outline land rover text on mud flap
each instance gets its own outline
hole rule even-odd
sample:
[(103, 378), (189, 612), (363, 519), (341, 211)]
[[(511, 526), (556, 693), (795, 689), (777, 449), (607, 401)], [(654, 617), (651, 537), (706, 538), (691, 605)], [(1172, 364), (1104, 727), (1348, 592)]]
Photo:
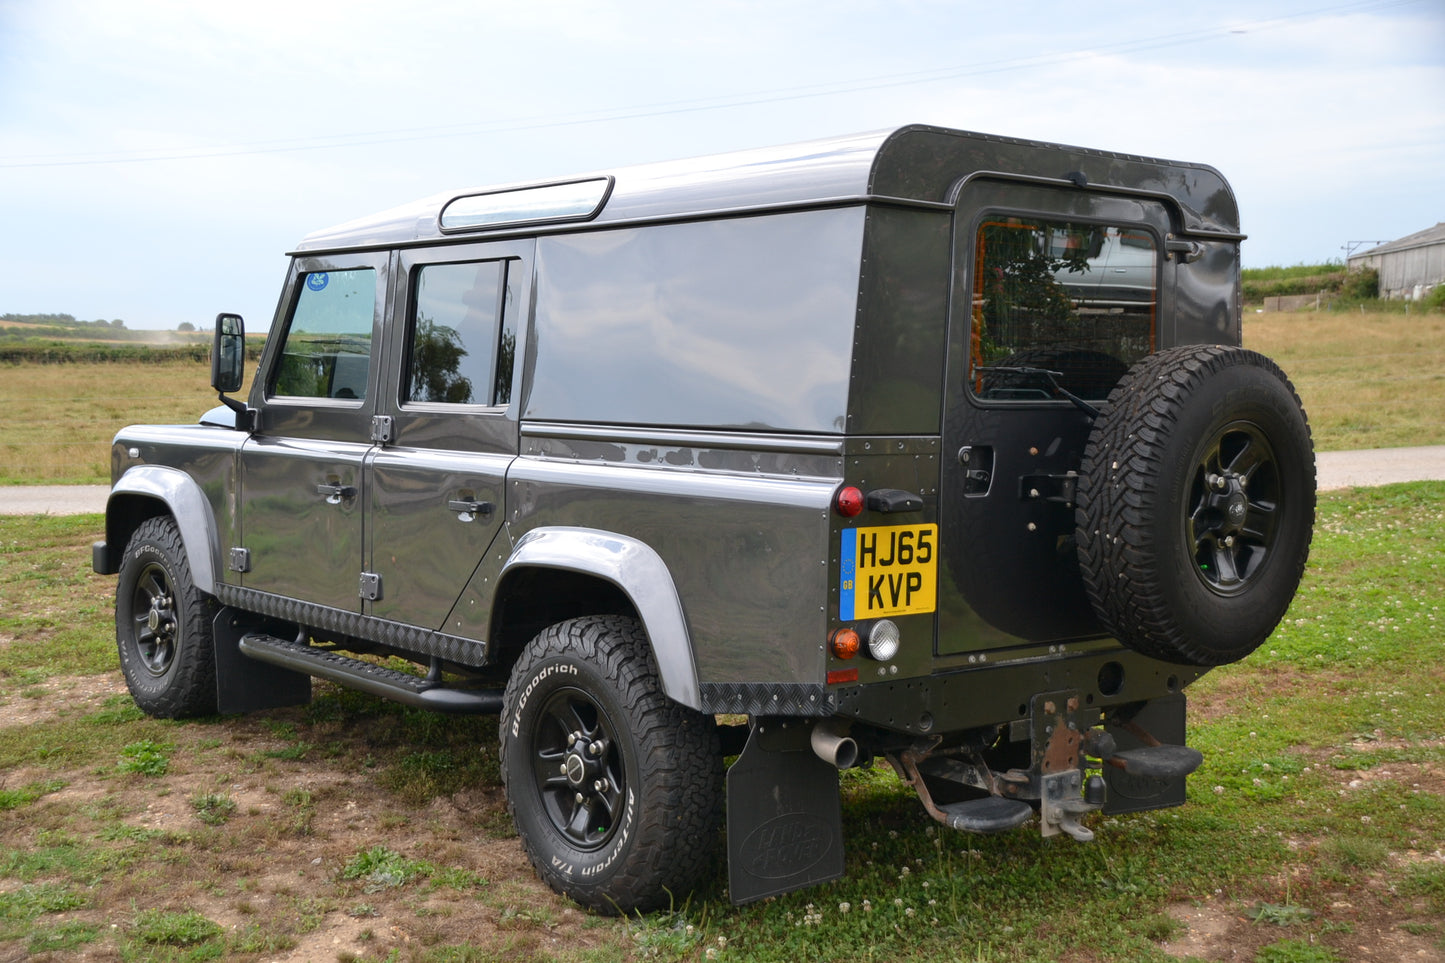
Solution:
[(94, 547), (94, 569), (116, 574), (119, 661), (138, 706), (161, 717), (240, 712), (306, 702), (315, 677), (446, 713), (497, 713), (509, 809), (536, 872), (555, 889), (604, 914), (664, 905), (698, 880), (715, 842), (725, 792), (730, 896), (743, 903), (843, 874), (838, 770), (887, 760), (936, 820), (956, 830), (993, 834), (1036, 819), (1043, 833), (1091, 839), (1087, 815), (1177, 806), (1200, 755), (1184, 745), (1185, 687), (1213, 666), (1244, 658), (1271, 632), (1294, 594), (1311, 543), (1315, 482), (1310, 429), (1285, 374), (1240, 344), (1239, 223), (1230, 187), (1211, 167), (917, 126), (835, 140), (438, 196), (306, 237), (296, 250), (247, 402), (238, 401), (245, 332), (238, 316), (218, 317), (212, 375), (224, 403), (190, 426), (130, 427), (116, 436), (105, 539)]

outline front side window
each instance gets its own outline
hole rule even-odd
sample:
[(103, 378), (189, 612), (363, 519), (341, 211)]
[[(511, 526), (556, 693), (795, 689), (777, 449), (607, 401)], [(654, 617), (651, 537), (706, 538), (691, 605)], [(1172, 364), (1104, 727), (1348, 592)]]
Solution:
[(1157, 249), (1154, 234), (1139, 227), (1054, 221), (1038, 217), (994, 215), (978, 226), (975, 245), (970, 384), (977, 396), (990, 400), (1049, 400), (1063, 397), (1059, 388), (1088, 400), (1103, 400), (1128, 367), (1154, 350), (1157, 297)]
[(512, 363), (515, 347), (515, 333), (502, 323), (506, 313), (506, 260), (427, 265), (417, 270), (404, 401), (478, 405), (505, 405), (510, 402)]
[(288, 324), (271, 393), (277, 396), (358, 400), (366, 397), (376, 300), (375, 270), (368, 268), (307, 273), (302, 279), (300, 293)]

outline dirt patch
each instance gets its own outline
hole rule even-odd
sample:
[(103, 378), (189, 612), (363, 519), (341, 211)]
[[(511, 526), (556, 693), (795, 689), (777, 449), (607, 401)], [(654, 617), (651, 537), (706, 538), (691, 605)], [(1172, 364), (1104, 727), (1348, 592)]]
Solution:
[[(1390, 905), (1368, 895), (1357, 901), (1335, 901), (1319, 915), (1333, 932), (1314, 940), (1334, 951), (1339, 958), (1362, 963), (1407, 963), (1445, 963), (1445, 952), (1439, 942), (1445, 928), (1420, 905)], [(1312, 941), (1304, 927), (1256, 920), (1255, 908), (1218, 900), (1201, 903), (1174, 904), (1165, 911), (1184, 929), (1160, 949), (1172, 958), (1211, 961), (1253, 961), (1262, 947), (1284, 940)], [(1428, 936), (1408, 931), (1408, 927), (1436, 927), (1438, 931)]]
[[(27, 805), (24, 818), (0, 823), (0, 852), (53, 853), (58, 838), (67, 849), (58, 859), (92, 861), (97, 868), (86, 908), (46, 918), (47, 924), (86, 923), (111, 936), (50, 958), (111, 960), (142, 910), (196, 911), (218, 924), (243, 951), (234, 958), (295, 963), (362, 957), (385, 960), (394, 949), (405, 960), (412, 949), (469, 943), (503, 951), (501, 958), (528, 959), (565, 946), (570, 953), (626, 940), (623, 930), (601, 926), (539, 882), (510, 829), (500, 785), (473, 786), (414, 808), (381, 786), (369, 764), (367, 734), (301, 723), (298, 709), (227, 719), (222, 725), (182, 724), (167, 729), (168, 770), (159, 778), (120, 772), (113, 768), (28, 765), (0, 774), (0, 789), (62, 782), (64, 786)], [(58, 678), (36, 685), (33, 699), (12, 695), (0, 709), (0, 728), (55, 722), (58, 706), (78, 718), (95, 713), (126, 688), (118, 675)], [(404, 879), (347, 878), (358, 853), (380, 846), (420, 869)], [(199, 801), (208, 796), (227, 800), (227, 812), (213, 824), (205, 821)], [(42, 869), (0, 886), (0, 892), (48, 880)], [(30, 958), (22, 946), (0, 943), (0, 961)], [(298, 754), (298, 739), (319, 736), (336, 740)], [(54, 874), (56, 880), (81, 875), (68, 865)]]
[(71, 677), (56, 677), (6, 693), (0, 705), (0, 729), (25, 726), (77, 714), (85, 714), (99, 710), (107, 698), (128, 693), (123, 679), (118, 674)]

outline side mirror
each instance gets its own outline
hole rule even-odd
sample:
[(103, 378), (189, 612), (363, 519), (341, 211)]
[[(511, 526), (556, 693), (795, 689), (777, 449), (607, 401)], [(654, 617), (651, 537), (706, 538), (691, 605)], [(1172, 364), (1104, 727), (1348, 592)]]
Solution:
[(211, 360), (211, 385), (219, 392), (224, 393), (237, 391), (241, 387), (244, 375), (245, 349), (244, 321), (240, 315), (223, 313), (216, 317)]

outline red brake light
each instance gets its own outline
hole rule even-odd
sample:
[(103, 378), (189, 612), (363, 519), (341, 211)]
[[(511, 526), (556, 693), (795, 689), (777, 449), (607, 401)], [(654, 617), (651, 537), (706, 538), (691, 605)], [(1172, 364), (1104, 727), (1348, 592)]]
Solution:
[(854, 486), (848, 486), (841, 489), (838, 493), (836, 501), (836, 509), (840, 515), (851, 518), (860, 514), (864, 507), (864, 496), (860, 489)]

